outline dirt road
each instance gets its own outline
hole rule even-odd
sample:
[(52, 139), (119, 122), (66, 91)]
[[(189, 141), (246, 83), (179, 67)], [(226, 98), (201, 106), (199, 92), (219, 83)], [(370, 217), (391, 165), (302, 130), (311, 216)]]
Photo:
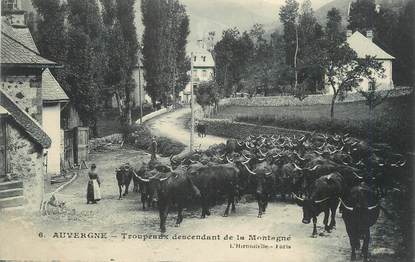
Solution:
[[(143, 211), (137, 193), (132, 193), (118, 201), (118, 190), (114, 172), (115, 168), (126, 162), (139, 165), (144, 161), (149, 161), (149, 155), (143, 152), (125, 149), (114, 150), (92, 154), (90, 163), (96, 163), (102, 182), (102, 199), (97, 205), (87, 205), (85, 196), (87, 183), (86, 170), (82, 171), (76, 181), (57, 195), (57, 200), (65, 202), (65, 207), (61, 209), (51, 209), (53, 214), (40, 217), (36, 216), (26, 219), (0, 220), (0, 237), (4, 240), (10, 239), (14, 241), (2, 241), (0, 248), (1, 259), (36, 260), (67, 259), (74, 260), (162, 261), (310, 261), (314, 262), (333, 261), (348, 261), (350, 253), (349, 244), (342, 219), (337, 215), (337, 229), (330, 233), (322, 231), (322, 214), (319, 218), (318, 229), (320, 236), (311, 239), (312, 225), (301, 224), (302, 209), (294, 204), (275, 201), (270, 204), (265, 215), (261, 218), (257, 218), (257, 206), (255, 201), (244, 200), (237, 204), (236, 212), (227, 217), (222, 217), (225, 205), (217, 205), (212, 210), (212, 215), (205, 219), (200, 219), (200, 209), (187, 209), (184, 213), (185, 217), (181, 227), (174, 227), (176, 212), (171, 211), (167, 221), (167, 233), (160, 239), (142, 239), (149, 234), (157, 238), (161, 236), (159, 232), (158, 210)], [(186, 132), (175, 120), (187, 111), (183, 110), (162, 116), (158, 121), (150, 122), (151, 126), (162, 134), (179, 139), (187, 137)], [(377, 261), (394, 261), (392, 256), (384, 256), (390, 251), (391, 239), (386, 239), (375, 230), (374, 241), (370, 248)], [(211, 142), (217, 143), (216, 138), (210, 137), (202, 144), (206, 146)], [(221, 240), (211, 240), (216, 237)]]
[[(183, 143), (188, 146), (190, 142), (190, 131), (184, 128), (184, 118), (183, 116), (190, 113), (190, 108), (184, 108), (171, 112), (150, 120), (145, 125), (149, 126), (153, 133), (158, 136), (164, 136)], [(209, 135), (203, 138), (199, 137), (195, 131), (194, 139), (194, 143), (195, 147), (200, 147), (202, 150), (207, 148), (211, 145), (219, 143), (225, 143), (226, 139), (220, 137)]]

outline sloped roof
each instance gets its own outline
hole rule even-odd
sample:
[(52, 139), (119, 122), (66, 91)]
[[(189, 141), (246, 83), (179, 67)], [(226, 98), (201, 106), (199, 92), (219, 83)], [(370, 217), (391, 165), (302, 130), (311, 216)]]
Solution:
[(25, 131), (33, 140), (33, 141), (37, 143), (44, 148), (49, 148), (51, 144), (51, 140), (49, 136), (43, 131), (42, 127), (38, 124), (36, 120), (34, 119), (22, 109), (5, 93), (0, 89), (0, 104), (4, 109), (8, 111), (13, 118)]
[[(193, 67), (208, 67), (213, 68), (215, 67), (215, 63), (213, 57), (210, 52), (204, 49), (200, 48), (192, 52), (192, 59)], [(196, 62), (194, 59), (196, 56)]]
[(34, 51), (38, 54), (40, 54), (40, 53), (34, 41), (30, 32), (29, 28), (13, 28), (15, 35), (17, 35), (22, 44), (23, 44), (30, 49)]
[(47, 69), (43, 72), (42, 77), (42, 100), (46, 102), (54, 102), (65, 101), (69, 100), (69, 98), (64, 91), (50, 71), (51, 70)]
[(9, 113), (5, 108), (0, 105), (0, 115), (9, 114)]
[(369, 39), (364, 36), (364, 35), (357, 31), (354, 33), (349, 37), (348, 36), (347, 42), (352, 49), (356, 52), (359, 58), (365, 58), (367, 55), (376, 57), (378, 59), (383, 59), (388, 60), (395, 59), (394, 57), (387, 53)]
[(28, 38), (28, 31), (18, 31), (21, 29), (14, 29), (6, 22), (2, 19), (1, 34), (1, 66), (23, 66), (54, 67), (58, 67), (57, 63), (42, 57), (38, 52), (36, 46), (34, 44), (28, 43), (34, 39)]

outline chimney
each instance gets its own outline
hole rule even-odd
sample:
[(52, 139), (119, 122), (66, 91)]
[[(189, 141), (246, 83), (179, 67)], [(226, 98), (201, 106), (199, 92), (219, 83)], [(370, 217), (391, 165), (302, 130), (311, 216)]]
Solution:
[(366, 36), (369, 40), (373, 41), (373, 31), (371, 30), (367, 30), (366, 32)]
[(347, 30), (346, 34), (347, 38), (351, 37), (353, 33), (352, 30)]

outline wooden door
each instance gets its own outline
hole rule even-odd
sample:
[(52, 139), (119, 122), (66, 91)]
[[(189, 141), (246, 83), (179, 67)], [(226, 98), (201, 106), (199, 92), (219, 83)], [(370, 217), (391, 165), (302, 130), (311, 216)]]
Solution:
[(73, 139), (73, 135), (74, 131), (73, 129), (71, 130), (65, 130), (64, 133), (64, 166), (66, 169), (72, 167), (68, 165), (70, 163), (72, 166), (74, 162), (73, 149), (74, 142)]
[(74, 153), (75, 163), (79, 165), (84, 161), (88, 161), (88, 154), (89, 132), (89, 128), (87, 127), (77, 127), (75, 130), (75, 136), (74, 143), (75, 141), (74, 148), (75, 148)]
[(6, 176), (6, 131), (6, 117), (2, 116), (0, 116), (0, 178)]

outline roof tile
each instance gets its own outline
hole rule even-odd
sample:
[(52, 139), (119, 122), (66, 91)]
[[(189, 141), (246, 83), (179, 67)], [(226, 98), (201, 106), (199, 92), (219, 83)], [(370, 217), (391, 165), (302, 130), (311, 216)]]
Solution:
[(69, 100), (69, 98), (64, 91), (52, 74), (49, 69), (47, 69), (43, 72), (42, 77), (42, 100), (45, 101), (62, 101)]
[(4, 109), (8, 111), (13, 118), (26, 132), (33, 140), (44, 148), (49, 148), (51, 144), (51, 140), (49, 136), (43, 131), (42, 127), (38, 124), (36, 120), (35, 120), (22, 109), (6, 94), (0, 89), (0, 104)]

